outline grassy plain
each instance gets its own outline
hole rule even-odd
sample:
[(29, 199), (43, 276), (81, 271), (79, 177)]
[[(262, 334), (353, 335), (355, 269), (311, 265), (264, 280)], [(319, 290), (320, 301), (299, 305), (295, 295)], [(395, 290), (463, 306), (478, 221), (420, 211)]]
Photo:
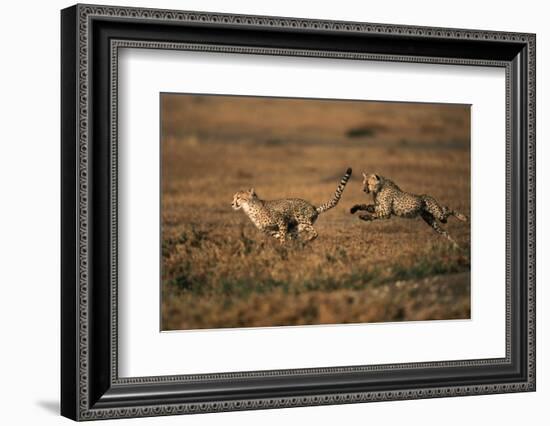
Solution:
[[(367, 223), (348, 213), (352, 204), (372, 202), (361, 190), (361, 171), (374, 172), (391, 178), (406, 191), (430, 194), (443, 203), (470, 216), (470, 137), (469, 108), (465, 106), (364, 102), (334, 102), (163, 94), (161, 99), (162, 195), (162, 299), (161, 314), (163, 330), (229, 327), (242, 327), (470, 318), (470, 225), (451, 218), (445, 227), (461, 246), (462, 250), (455, 250), (420, 219), (393, 219)], [(259, 232), (242, 211), (231, 209), (232, 196), (238, 190), (254, 187), (261, 199), (298, 197), (319, 205), (331, 197), (347, 166), (353, 166), (354, 172), (338, 205), (320, 217), (315, 225), (320, 237), (306, 247), (294, 242), (283, 246)]]

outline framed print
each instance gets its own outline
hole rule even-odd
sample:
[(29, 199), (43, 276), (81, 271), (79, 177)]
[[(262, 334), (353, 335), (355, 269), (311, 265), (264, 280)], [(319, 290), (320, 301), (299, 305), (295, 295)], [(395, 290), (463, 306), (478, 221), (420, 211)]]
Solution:
[(62, 370), (61, 413), (69, 419), (85, 420), (529, 391), (535, 391), (535, 36), (531, 34), (84, 5), (77, 5), (61, 11), (62, 85)]

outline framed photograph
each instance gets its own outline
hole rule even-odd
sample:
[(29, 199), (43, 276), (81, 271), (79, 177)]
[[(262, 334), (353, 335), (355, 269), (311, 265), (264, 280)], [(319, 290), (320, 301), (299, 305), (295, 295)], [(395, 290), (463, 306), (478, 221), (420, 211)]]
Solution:
[(74, 420), (84, 420), (535, 391), (535, 38), (534, 34), (85, 5), (77, 5), (61, 11), (62, 87), (62, 306), (61, 413)]

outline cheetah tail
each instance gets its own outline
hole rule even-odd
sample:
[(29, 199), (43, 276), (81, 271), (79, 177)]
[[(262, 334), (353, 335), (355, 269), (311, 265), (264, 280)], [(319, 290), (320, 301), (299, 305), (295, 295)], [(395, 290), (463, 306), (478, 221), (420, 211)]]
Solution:
[(465, 215), (461, 213), (456, 211), (452, 211), (452, 215), (456, 217), (457, 219), (461, 221), (466, 222), (468, 221), (468, 217)]
[(324, 212), (336, 206), (340, 199), (342, 195), (344, 189), (352, 173), (352, 169), (348, 168), (345, 174), (342, 178), (332, 198), (327, 202), (321, 205), (316, 209), (319, 214)]

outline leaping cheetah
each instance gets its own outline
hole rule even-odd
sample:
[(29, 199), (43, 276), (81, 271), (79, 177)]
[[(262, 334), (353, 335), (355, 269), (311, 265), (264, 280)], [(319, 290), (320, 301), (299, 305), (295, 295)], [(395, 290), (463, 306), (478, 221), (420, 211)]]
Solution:
[(373, 193), (374, 204), (367, 205), (363, 204), (354, 205), (350, 211), (352, 215), (359, 210), (365, 211), (368, 213), (358, 217), (366, 221), (389, 218), (393, 215), (409, 218), (420, 216), (436, 232), (445, 237), (456, 247), (459, 247), (455, 240), (443, 229), (439, 225), (436, 220), (446, 223), (449, 216), (453, 216), (462, 221), (469, 220), (466, 216), (445, 206), (441, 206), (433, 197), (426, 195), (419, 195), (408, 193), (403, 191), (391, 180), (379, 175), (375, 174), (368, 175), (363, 172), (363, 191), (367, 194), (371, 192)]
[(308, 233), (307, 241), (313, 241), (318, 235), (313, 226), (319, 215), (336, 206), (352, 173), (352, 169), (348, 168), (341, 180), (332, 198), (325, 203), (317, 207), (302, 199), (297, 198), (274, 200), (261, 200), (253, 188), (247, 191), (239, 191), (234, 195), (232, 205), (233, 209), (237, 210), (242, 208), (245, 213), (259, 230), (279, 240), (281, 244), (285, 243), (289, 237), (293, 238), (303, 233)]

